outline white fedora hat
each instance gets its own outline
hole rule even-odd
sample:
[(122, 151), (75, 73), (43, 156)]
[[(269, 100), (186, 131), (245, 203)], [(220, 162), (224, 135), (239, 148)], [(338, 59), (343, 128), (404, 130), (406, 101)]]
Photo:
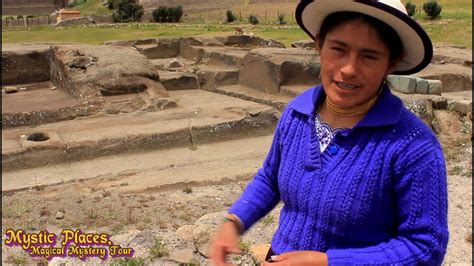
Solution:
[(431, 41), (429, 37), (420, 25), (407, 15), (406, 9), (400, 0), (301, 0), (296, 9), (295, 15), (298, 23), (303, 30), (313, 39), (319, 33), (320, 27), (324, 19), (330, 14), (337, 12), (358, 12), (375, 18), (383, 22), (395, 30), (401, 39), (403, 47), (403, 60), (396, 65), (393, 74), (413, 74), (425, 68), (431, 61), (433, 54), (433, 49)]

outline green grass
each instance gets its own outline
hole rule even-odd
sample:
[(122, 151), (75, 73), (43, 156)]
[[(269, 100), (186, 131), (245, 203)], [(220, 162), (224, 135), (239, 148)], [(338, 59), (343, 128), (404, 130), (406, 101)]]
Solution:
[[(106, 25), (83, 27), (75, 27), (54, 29), (48, 26), (40, 27), (33, 27), (29, 29), (25, 29), (21, 28), (4, 31), (2, 37), (2, 43), (24, 43), (47, 42), (54, 42), (58, 43), (65, 42), (74, 42), (88, 44), (100, 44), (106, 41), (113, 40), (127, 40), (151, 38), (183, 37), (192, 36), (209, 36), (228, 35), (234, 33), (234, 26), (230, 25), (180, 24), (118, 24), (114, 25)], [(273, 38), (282, 41), (287, 47), (294, 41), (308, 38), (303, 31), (296, 27), (291, 27), (287, 29), (278, 29), (273, 27), (263, 26), (258, 26), (248, 30), (258, 36), (269, 38)]]
[[(472, 49), (472, 0), (438, 0), (438, 2), (442, 7), (440, 18), (433, 20), (428, 19), (422, 9), (423, 3), (427, 2), (427, 0), (410, 0), (417, 6), (417, 11), (414, 16), (414, 19), (422, 25), (429, 35), (434, 43), (440, 43), (460, 45)], [(403, 0), (404, 4), (409, 1)]]
[[(214, 22), (210, 23), (194, 23), (186, 22), (174, 24), (136, 23), (132, 24), (96, 25), (84, 27), (73, 27), (62, 29), (54, 29), (48, 26), (26, 28), (3, 28), (2, 43), (69, 42), (89, 44), (99, 44), (111, 40), (127, 40), (153, 38), (166, 38), (196, 36), (208, 36), (229, 35), (234, 33), (234, 27), (239, 26), (245, 27), (247, 33), (253, 32), (256, 36), (278, 40), (289, 47), (292, 42), (299, 40), (309, 40), (308, 36), (291, 21), (288, 13), (289, 24), (284, 27), (280, 27), (274, 23), (270, 24), (264, 23), (254, 26), (245, 23), (239, 24), (230, 24)], [(425, 18), (424, 12), (417, 13), (414, 17), (425, 29), (435, 43), (441, 43), (459, 45), (472, 49), (472, 2), (468, 0), (445, 0), (440, 2), (443, 7), (440, 19), (432, 20)], [(93, 15), (97, 15), (101, 12), (112, 12), (102, 5), (100, 0), (88, 0), (84, 3), (74, 7), (85, 14), (93, 11)], [(412, 0), (420, 8), (425, 0)], [(268, 8), (267, 6), (261, 6), (259, 9)], [(253, 6), (249, 5), (247, 10)]]

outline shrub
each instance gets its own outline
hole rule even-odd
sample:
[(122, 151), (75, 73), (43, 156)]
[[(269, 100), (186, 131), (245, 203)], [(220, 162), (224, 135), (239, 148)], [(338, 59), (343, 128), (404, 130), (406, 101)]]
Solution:
[(407, 14), (411, 17), (415, 14), (416, 10), (416, 5), (411, 2), (407, 2), (405, 5), (406, 11), (407, 9)]
[(257, 16), (255, 15), (250, 15), (248, 20), (250, 21), (248, 22), (254, 25), (259, 24), (259, 21)]
[(144, 13), (143, 6), (140, 5), (136, 3), (136, 0), (116, 0), (114, 3), (114, 7), (115, 9), (113, 13), (113, 18), (114, 22), (128, 22), (139, 21), (143, 15)]
[(278, 19), (278, 23), (281, 25), (283, 25), (287, 23), (285, 20), (285, 14), (283, 13), (278, 13), (277, 15)]
[(439, 2), (433, 1), (428, 1), (430, 2), (425, 2), (423, 5), (423, 9), (430, 19), (435, 19), (439, 16), (440, 12), (441, 14), (442, 6), (437, 3)]
[(227, 10), (226, 15), (226, 21), (229, 23), (231, 23), (237, 20), (237, 16), (235, 14), (232, 10)]
[(152, 16), (155, 21), (158, 22), (179, 22), (181, 19), (183, 14), (183, 10), (182, 6), (179, 5), (175, 7), (170, 7), (160, 6), (152, 12)]

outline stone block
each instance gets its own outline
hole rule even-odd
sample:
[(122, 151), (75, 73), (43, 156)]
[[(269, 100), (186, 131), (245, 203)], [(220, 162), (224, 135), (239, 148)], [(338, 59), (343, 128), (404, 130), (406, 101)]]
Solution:
[(466, 115), (470, 112), (472, 111), (472, 100), (462, 99), (458, 99), (454, 101), (454, 105), (453, 106), (455, 111), (456, 111), (462, 114)]
[(256, 60), (254, 61), (249, 61), (241, 67), (239, 74), (239, 83), (246, 86), (262, 91), (274, 94), (278, 94), (280, 87), (280, 66), (274, 64), (269, 60)]
[(447, 99), (444, 97), (435, 97), (431, 99), (433, 104), (433, 108), (436, 109), (447, 109), (448, 103), (447, 104)]
[(320, 65), (317, 61), (309, 63), (305, 62), (297, 61), (284, 61), (281, 65), (281, 76), (280, 74), (281, 81), (281, 85), (291, 85), (312, 84), (316, 84), (320, 83), (319, 75), (320, 71)]
[(196, 75), (180, 72), (170, 72), (160, 71), (160, 81), (166, 89), (167, 90), (186, 90), (199, 89), (199, 85), (198, 80)]
[(273, 94), (280, 93), (280, 86), (285, 85), (305, 84), (314, 85), (318, 82), (319, 64), (319, 58), (314, 51), (306, 50), (292, 49), (264, 48), (252, 49), (245, 57), (239, 75), (239, 83), (257, 90)]
[(159, 39), (155, 43), (151, 43), (135, 44), (136, 48), (149, 59), (170, 58), (179, 56), (180, 52), (180, 39)]
[(196, 73), (198, 76), (199, 83), (203, 89), (203, 87), (207, 88), (212, 88), (217, 86), (238, 84), (239, 70), (238, 68), (219, 68), (211, 66), (206, 66), (202, 65)]
[(428, 94), (441, 95), (443, 87), (443, 83), (439, 80), (427, 80), (429, 84), (428, 90)]
[(418, 94), (428, 94), (429, 88), (429, 82), (427, 80), (420, 78), (415, 78), (416, 80), (416, 87), (415, 92)]
[(389, 75), (387, 78), (392, 88), (397, 91), (403, 93), (408, 94), (412, 94), (416, 92), (416, 88), (417, 82), (415, 77), (414, 76), (402, 75)]
[(221, 65), (230, 66), (240, 66), (242, 63), (242, 61), (247, 53), (247, 51), (231, 50), (219, 48), (206, 48), (206, 53), (210, 59), (205, 63), (210, 64), (216, 65), (223, 66)]

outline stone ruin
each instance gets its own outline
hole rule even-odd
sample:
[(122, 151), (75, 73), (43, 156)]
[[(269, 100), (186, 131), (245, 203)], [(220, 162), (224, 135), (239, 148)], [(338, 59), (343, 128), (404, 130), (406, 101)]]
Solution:
[[(5, 45), (2, 55), (2, 128), (6, 129), (45, 124), (82, 118), (138, 112), (153, 112), (176, 108), (183, 104), (175, 97), (170, 97), (170, 92), (187, 91), (206, 91), (261, 104), (281, 111), (288, 101), (309, 87), (319, 83), (319, 58), (310, 42), (296, 42), (288, 49), (278, 41), (243, 35), (232, 35), (220, 37), (131, 40), (127, 41), (109, 41), (101, 45), (54, 44), (30, 45)], [(426, 100), (429, 95), (430, 102), (411, 106), (412, 111), (421, 110), (420, 115), (430, 126), (434, 116), (428, 110), (448, 107), (448, 100), (441, 93), (453, 93), (452, 98), (449, 102), (450, 107), (463, 114), (470, 114), (473, 98), (469, 94), (472, 80), (470, 54), (466, 48), (449, 54), (436, 53), (432, 64), (416, 76), (389, 76), (392, 86), (408, 104), (419, 98)], [(34, 166), (44, 163), (44, 156), (36, 164), (33, 159), (28, 163), (13, 163), (18, 160), (22, 161), (20, 154), (28, 154), (25, 149), (18, 148), (9, 153), (3, 150), (3, 165), (7, 170), (10, 165)], [(257, 117), (247, 111), (243, 111), (250, 126)], [(267, 122), (270, 131), (278, 118), (274, 117)], [(110, 149), (109, 141), (104, 141), (103, 149)], [(97, 145), (98, 154), (105, 152)], [(259, 127), (263, 120), (252, 126)], [(76, 156), (71, 151), (70, 160)]]
[[(136, 153), (178, 147), (187, 147), (192, 150), (200, 144), (271, 135), (278, 119), (279, 113), (290, 100), (308, 88), (319, 83), (319, 58), (310, 42), (298, 42), (288, 48), (276, 41), (252, 36), (235, 35), (221, 37), (157, 39), (110, 41), (100, 45), (56, 44), (26, 45), (5, 45), (2, 54), (2, 143), (3, 186), (6, 192), (71, 181), (78, 178), (95, 178), (96, 173), (88, 175), (88, 170), (77, 175), (67, 168), (68, 174), (55, 179), (48, 170), (41, 171), (41, 167), (95, 159), (127, 153)], [(393, 76), (389, 78), (396, 95), (403, 99), (406, 106), (416, 113), (438, 133), (446, 131), (446, 118), (439, 110), (451, 110), (472, 121), (472, 63), (470, 50), (455, 47), (448, 51), (435, 47), (435, 57), (427, 69), (414, 76)], [(171, 181), (153, 180), (155, 186), (192, 182), (192, 178), (173, 177)], [(205, 257), (209, 238), (195, 248)], [(211, 232), (213, 227), (197, 223), (196, 227)], [(28, 169), (35, 171), (34, 179), (29, 173)], [(472, 130), (459, 128), (455, 130)]]

